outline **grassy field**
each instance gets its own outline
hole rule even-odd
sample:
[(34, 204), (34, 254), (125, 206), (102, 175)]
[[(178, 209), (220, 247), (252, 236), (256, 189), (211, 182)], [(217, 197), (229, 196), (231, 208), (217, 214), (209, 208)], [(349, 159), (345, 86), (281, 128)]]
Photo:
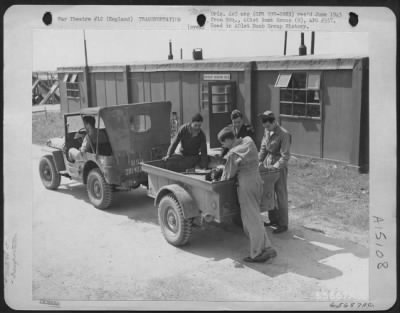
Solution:
[(47, 119), (44, 111), (39, 113), (33, 113), (32, 122), (32, 142), (35, 144), (45, 144), (47, 140), (54, 137), (58, 137), (63, 136), (65, 132), (64, 127), (63, 115), (59, 112), (47, 112)]
[[(290, 223), (321, 231), (330, 236), (347, 239), (368, 246), (369, 210), (369, 174), (359, 174), (357, 169), (341, 164), (306, 158), (300, 158), (292, 157), (290, 161), (288, 179)], [(47, 120), (44, 113), (33, 114), (33, 136), (32, 140), (34, 144), (44, 144), (50, 138), (64, 135), (62, 114), (48, 111)]]
[(342, 237), (362, 244), (368, 247), (369, 211), (369, 174), (360, 174), (356, 168), (325, 161), (293, 157), (290, 162), (288, 178), (289, 206), (289, 210), (291, 217), (307, 227), (321, 230), (327, 234), (336, 237)]

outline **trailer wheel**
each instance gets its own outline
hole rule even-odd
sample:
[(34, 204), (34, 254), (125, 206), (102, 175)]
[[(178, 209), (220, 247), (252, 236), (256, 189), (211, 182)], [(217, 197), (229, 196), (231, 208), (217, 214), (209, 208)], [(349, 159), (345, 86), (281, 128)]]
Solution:
[(160, 202), (158, 208), (158, 218), (162, 233), (165, 239), (171, 244), (175, 246), (180, 246), (186, 244), (190, 238), (192, 231), (192, 219), (185, 219), (183, 213), (183, 209), (178, 201), (170, 194), (163, 197)]
[(98, 168), (94, 168), (89, 172), (87, 180), (87, 191), (90, 202), (97, 208), (102, 209), (106, 209), (110, 206), (112, 199), (112, 186), (105, 181), (104, 177), (101, 172)]
[(57, 171), (54, 162), (53, 157), (50, 155), (44, 155), (40, 160), (39, 165), (39, 169), (40, 177), (45, 188), (52, 190), (54, 190), (58, 188), (60, 184), (61, 178), (60, 174)]

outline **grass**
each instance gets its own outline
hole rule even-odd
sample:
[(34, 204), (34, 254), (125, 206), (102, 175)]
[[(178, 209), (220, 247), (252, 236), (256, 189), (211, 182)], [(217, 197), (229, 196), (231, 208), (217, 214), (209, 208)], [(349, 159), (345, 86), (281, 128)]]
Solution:
[[(290, 224), (309, 225), (314, 228), (321, 229), (326, 233), (356, 241), (367, 246), (368, 242), (369, 214), (369, 174), (359, 174), (358, 169), (341, 164), (307, 158), (300, 158), (292, 157), (289, 165), (288, 180), (289, 204)], [(33, 128), (32, 141), (36, 144), (44, 144), (50, 138), (64, 135), (63, 114), (56, 112), (47, 112), (47, 118), (44, 113), (34, 113), (32, 122)]]
[(45, 144), (47, 140), (51, 138), (56, 137), (64, 136), (64, 124), (63, 117), (62, 113), (58, 112), (47, 112), (47, 119), (44, 111), (39, 113), (33, 113), (32, 122), (32, 142), (35, 144), (41, 144), (41, 145)]
[(356, 168), (325, 161), (293, 157), (289, 166), (288, 182), (289, 204), (289, 210), (291, 218), (304, 225), (309, 224), (321, 229), (327, 233), (344, 234), (344, 237), (368, 245), (369, 213), (369, 174), (360, 174)]

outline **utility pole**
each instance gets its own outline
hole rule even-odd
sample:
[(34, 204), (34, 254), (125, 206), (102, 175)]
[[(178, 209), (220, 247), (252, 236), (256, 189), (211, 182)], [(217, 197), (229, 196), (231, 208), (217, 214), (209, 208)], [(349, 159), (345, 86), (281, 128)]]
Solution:
[(311, 36), (311, 54), (314, 54), (315, 36), (315, 31), (312, 31)]
[(85, 34), (85, 30), (83, 30), (84, 42), (84, 50), (85, 62), (85, 66), (88, 67), (87, 52), (86, 39)]
[(287, 31), (285, 31), (284, 40), (284, 55), (286, 55), (287, 43)]
[[(90, 107), (94, 105), (92, 105), (91, 96), (91, 86), (89, 69), (88, 64), (87, 51), (86, 38), (85, 34), (85, 30), (83, 30), (84, 42), (84, 53), (85, 59), (84, 76), (84, 80), (86, 83), (86, 91), (87, 107)], [(82, 97), (80, 97), (80, 100), (82, 106)]]
[(172, 60), (173, 59), (172, 48), (172, 43), (170, 39), (169, 44), (169, 51), (168, 60)]

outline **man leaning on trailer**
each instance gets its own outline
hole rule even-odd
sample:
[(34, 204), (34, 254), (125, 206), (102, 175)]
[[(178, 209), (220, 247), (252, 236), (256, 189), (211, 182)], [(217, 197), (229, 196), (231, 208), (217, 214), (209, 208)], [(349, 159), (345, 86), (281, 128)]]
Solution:
[[(231, 119), (232, 123), (227, 126), (231, 128), (232, 128), (233, 131), (236, 138), (243, 138), (249, 136), (254, 142), (255, 138), (254, 137), (255, 133), (254, 129), (251, 125), (244, 122), (243, 118), (243, 114), (238, 110), (236, 109), (231, 112)], [(229, 149), (223, 148), (221, 155), (221, 157), (223, 157), (227, 154), (228, 150)]]
[[(198, 113), (192, 117), (192, 121), (181, 126), (169, 147), (167, 155), (162, 159), (167, 162), (167, 167), (168, 169), (181, 172), (198, 166), (202, 168), (207, 168), (208, 164), (207, 146), (206, 137), (201, 128), (203, 120), (203, 117)], [(179, 154), (174, 154), (175, 150), (180, 142), (181, 145)]]

